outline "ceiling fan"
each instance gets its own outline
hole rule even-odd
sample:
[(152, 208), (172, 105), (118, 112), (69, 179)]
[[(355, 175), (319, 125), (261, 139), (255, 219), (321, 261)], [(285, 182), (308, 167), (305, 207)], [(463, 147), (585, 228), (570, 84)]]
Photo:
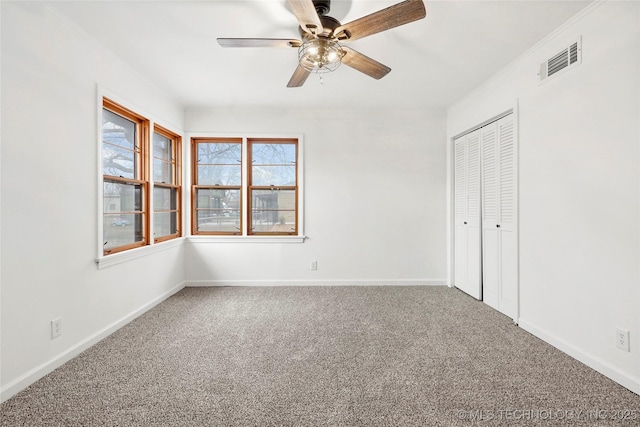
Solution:
[(217, 38), (219, 45), (223, 47), (286, 47), (298, 49), (298, 65), (286, 87), (301, 87), (311, 73), (321, 73), (333, 71), (342, 63), (376, 79), (380, 79), (390, 72), (390, 68), (343, 44), (424, 18), (427, 14), (422, 0), (406, 0), (343, 25), (336, 19), (327, 15), (330, 9), (330, 0), (287, 0), (287, 4), (299, 22), (299, 32), (302, 39), (254, 38)]

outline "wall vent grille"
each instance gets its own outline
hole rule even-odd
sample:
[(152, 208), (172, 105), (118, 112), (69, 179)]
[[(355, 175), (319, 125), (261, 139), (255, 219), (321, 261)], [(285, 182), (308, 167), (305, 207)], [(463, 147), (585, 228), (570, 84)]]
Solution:
[(581, 38), (579, 38), (564, 49), (545, 61), (541, 65), (539, 74), (541, 82), (552, 76), (556, 75), (562, 71), (567, 70), (580, 64), (582, 59), (582, 53)]

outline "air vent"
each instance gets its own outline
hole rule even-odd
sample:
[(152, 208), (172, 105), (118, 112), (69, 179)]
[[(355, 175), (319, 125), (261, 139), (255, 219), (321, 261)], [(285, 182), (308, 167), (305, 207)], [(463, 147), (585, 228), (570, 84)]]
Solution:
[(581, 63), (581, 54), (582, 50), (581, 45), (581, 38), (579, 38), (567, 47), (550, 58), (541, 64), (540, 69), (540, 81), (543, 81), (552, 76), (556, 75), (562, 71), (573, 67)]

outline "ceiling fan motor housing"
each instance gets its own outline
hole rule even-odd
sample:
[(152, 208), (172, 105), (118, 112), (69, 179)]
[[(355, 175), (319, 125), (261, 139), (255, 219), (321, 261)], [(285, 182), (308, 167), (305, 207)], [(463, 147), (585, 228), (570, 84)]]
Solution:
[(329, 0), (313, 0), (313, 3), (318, 14), (320, 16), (326, 15), (330, 10), (331, 1)]
[[(320, 20), (323, 27), (322, 33), (316, 35), (320, 37), (331, 38), (335, 29), (339, 27), (341, 24), (338, 20), (330, 16), (323, 15), (319, 15)], [(308, 39), (313, 38), (313, 36), (302, 29), (302, 27), (298, 28), (300, 36), (305, 40)]]

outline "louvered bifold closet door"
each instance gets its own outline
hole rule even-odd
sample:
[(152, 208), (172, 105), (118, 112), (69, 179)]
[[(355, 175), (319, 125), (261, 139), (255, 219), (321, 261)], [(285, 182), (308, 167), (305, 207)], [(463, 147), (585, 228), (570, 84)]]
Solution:
[(499, 234), (499, 311), (515, 319), (517, 312), (518, 266), (517, 202), (517, 164), (515, 131), (513, 118), (511, 114), (497, 121), (498, 170), (499, 186), (498, 222), (497, 227)]
[(500, 283), (499, 266), (499, 178), (498, 160), (497, 123), (491, 123), (481, 129), (482, 157), (482, 205), (483, 209), (482, 216), (482, 252), (483, 300), (492, 307), (499, 310), (499, 287)]
[(454, 285), (460, 289), (466, 289), (467, 285), (467, 235), (466, 231), (467, 217), (467, 182), (466, 178), (467, 172), (466, 136), (454, 140), (454, 187), (455, 199), (454, 208), (455, 212), (454, 216), (455, 220), (454, 239)]
[(455, 259), (454, 282), (455, 286), (477, 299), (482, 299), (481, 258), (481, 205), (480, 132), (476, 131), (454, 140), (455, 154), (455, 218), (456, 222), (454, 242), (455, 252)]
[(517, 315), (517, 262), (518, 258), (516, 212), (516, 162), (514, 125), (512, 115), (508, 115), (482, 128), (482, 225), (482, 253), (483, 299), (488, 305), (513, 318)]

